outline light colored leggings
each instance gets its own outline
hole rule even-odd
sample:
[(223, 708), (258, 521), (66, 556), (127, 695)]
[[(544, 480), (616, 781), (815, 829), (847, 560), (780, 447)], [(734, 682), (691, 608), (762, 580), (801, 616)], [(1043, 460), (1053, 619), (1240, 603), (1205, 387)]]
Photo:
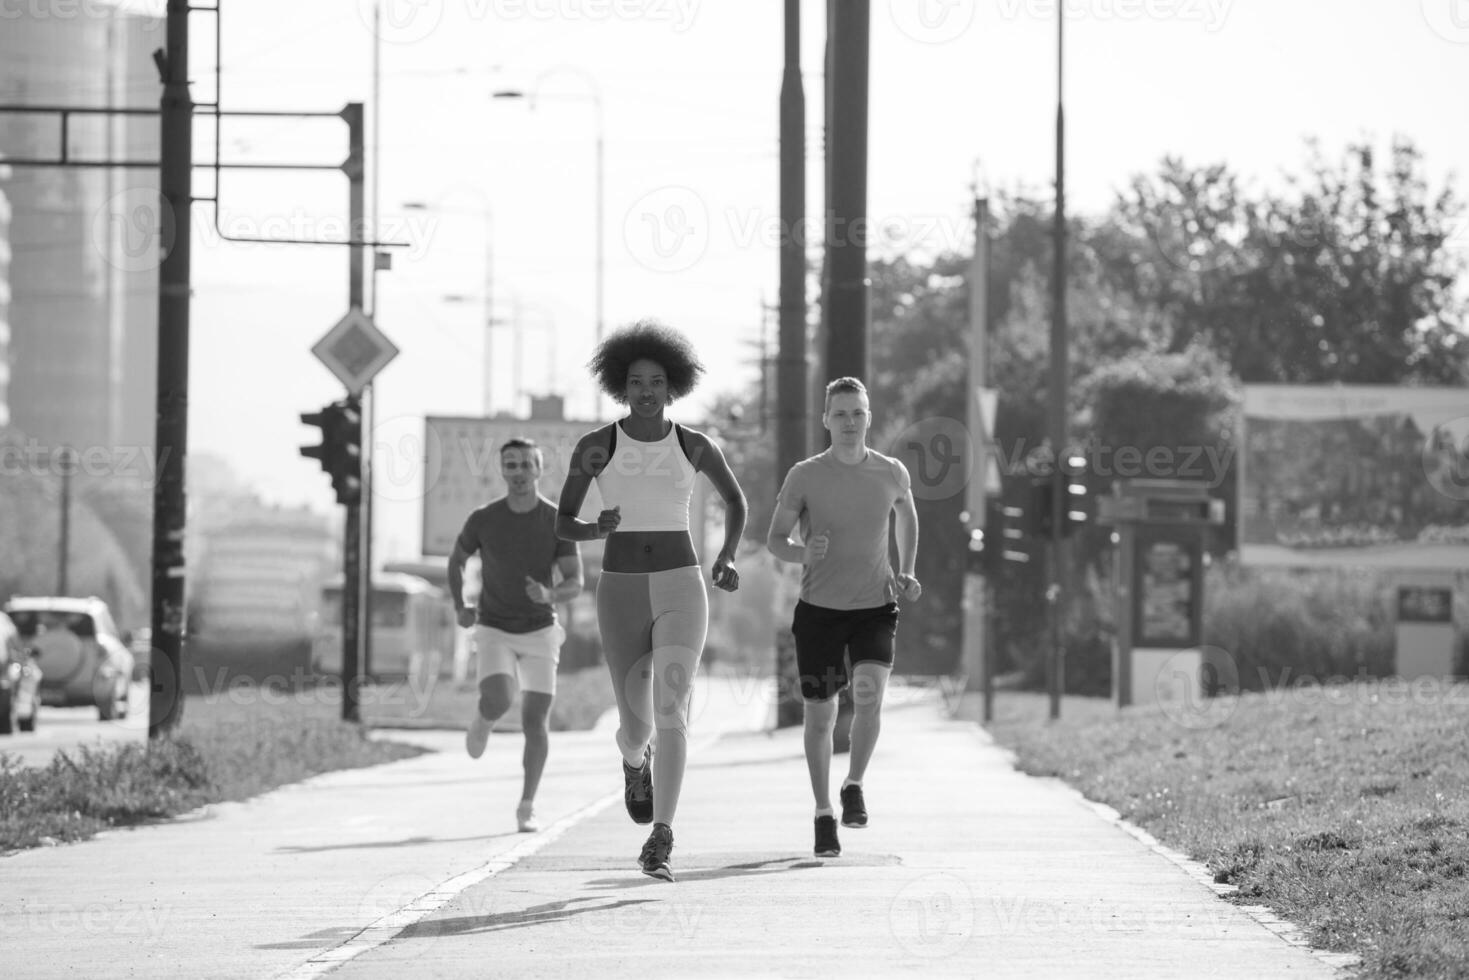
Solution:
[(706, 637), (708, 622), (708, 596), (699, 565), (648, 573), (601, 572), (597, 589), (598, 618), (603, 647), (615, 692), (619, 714), (618, 746), (624, 759), (637, 766), (655, 729), (658, 735), (653, 767), (654, 821), (671, 825), (679, 797), (687, 755), (687, 721), (692, 687)]

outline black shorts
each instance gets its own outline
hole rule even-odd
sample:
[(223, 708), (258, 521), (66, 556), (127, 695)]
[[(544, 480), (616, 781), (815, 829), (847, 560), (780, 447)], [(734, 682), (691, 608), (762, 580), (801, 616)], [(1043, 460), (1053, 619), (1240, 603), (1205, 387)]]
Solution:
[(831, 609), (797, 600), (792, 624), (802, 697), (806, 700), (828, 700), (848, 684), (850, 677), (849, 663), (872, 662), (892, 667), (894, 660), (894, 642), (898, 618), (897, 602), (878, 607), (847, 610)]

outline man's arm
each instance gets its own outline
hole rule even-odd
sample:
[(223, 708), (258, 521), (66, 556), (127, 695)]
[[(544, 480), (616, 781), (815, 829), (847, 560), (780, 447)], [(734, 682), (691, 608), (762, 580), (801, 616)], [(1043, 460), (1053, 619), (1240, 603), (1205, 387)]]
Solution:
[[(463, 592), (463, 569), (469, 554), (456, 542), (449, 557), (447, 571), (450, 594), (459, 626), (467, 628), (473, 625), (474, 610), (470, 610), (464, 605)], [(466, 623), (466, 618), (471, 621)]]
[(919, 532), (916, 507), (910, 490), (895, 502), (896, 521), (895, 526), (899, 559), (899, 575), (914, 576)]
[(766, 542), (768, 548), (774, 556), (783, 561), (801, 564), (806, 561), (806, 549), (804, 545), (793, 543), (790, 537), (799, 519), (799, 512), (788, 507), (778, 504), (773, 514)]
[(909, 488), (895, 503), (895, 528), (899, 557), (899, 569), (895, 577), (903, 598), (911, 602), (918, 600), (922, 593), (922, 587), (915, 574), (916, 556), (918, 541), (918, 521), (915, 505)]
[(583, 571), (580, 555), (577, 553), (560, 557), (557, 562), (557, 567), (563, 577), (551, 590), (552, 603), (568, 602), (577, 597), (583, 589)]

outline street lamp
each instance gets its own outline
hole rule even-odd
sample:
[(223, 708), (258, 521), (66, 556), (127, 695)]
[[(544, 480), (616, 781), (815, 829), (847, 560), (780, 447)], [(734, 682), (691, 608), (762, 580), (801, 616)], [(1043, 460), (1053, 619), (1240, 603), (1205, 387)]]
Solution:
[[(596, 215), (595, 242), (595, 330), (596, 342), (600, 347), (604, 334), (604, 291), (605, 269), (604, 240), (605, 209), (604, 126), (603, 104), (601, 86), (591, 74), (572, 66), (559, 66), (541, 71), (529, 90), (513, 89), (496, 90), (491, 97), (495, 99), (525, 99), (533, 109), (540, 97), (540, 89), (545, 79), (556, 74), (569, 74), (578, 78), (587, 86), (588, 92), (586, 96), (566, 95), (554, 95), (549, 98), (589, 99), (594, 106), (596, 119), (595, 145)], [(598, 418), (602, 416), (602, 396), (599, 389), (596, 402)]]
[[(492, 330), (498, 323), (494, 315), (493, 296), (493, 241), (492, 234), (493, 218), (492, 211), (488, 206), (478, 209), (447, 209), (419, 201), (408, 201), (400, 206), (405, 210), (409, 210), (445, 214), (458, 214), (481, 217), (484, 223), (484, 275), (482, 300), (484, 307), (483, 375), (482, 404), (483, 413), (487, 418), (493, 415), (492, 383), (494, 367)], [(443, 298), (448, 302), (466, 302), (476, 298), (462, 294), (448, 294)]]

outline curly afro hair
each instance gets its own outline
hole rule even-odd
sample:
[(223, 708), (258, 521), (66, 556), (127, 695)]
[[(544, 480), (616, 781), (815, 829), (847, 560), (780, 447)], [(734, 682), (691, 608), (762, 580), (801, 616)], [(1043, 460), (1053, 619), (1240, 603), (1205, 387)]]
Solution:
[(667, 387), (670, 400), (680, 399), (693, 391), (705, 369), (687, 338), (672, 328), (654, 319), (644, 319), (614, 331), (603, 340), (596, 350), (588, 366), (602, 391), (615, 402), (626, 405), (627, 377), (632, 364), (639, 359), (649, 359), (663, 367), (667, 377)]

